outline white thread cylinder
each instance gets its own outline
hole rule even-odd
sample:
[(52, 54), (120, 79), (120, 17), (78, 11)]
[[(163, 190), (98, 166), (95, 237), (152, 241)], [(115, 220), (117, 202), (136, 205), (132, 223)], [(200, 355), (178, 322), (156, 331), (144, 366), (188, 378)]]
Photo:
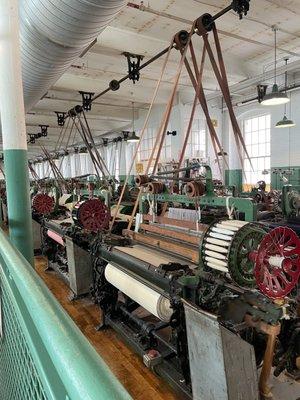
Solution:
[(131, 276), (122, 271), (111, 264), (108, 264), (105, 269), (105, 276), (106, 280), (149, 312), (164, 322), (169, 322), (173, 312), (169, 299), (149, 287), (138, 281)]

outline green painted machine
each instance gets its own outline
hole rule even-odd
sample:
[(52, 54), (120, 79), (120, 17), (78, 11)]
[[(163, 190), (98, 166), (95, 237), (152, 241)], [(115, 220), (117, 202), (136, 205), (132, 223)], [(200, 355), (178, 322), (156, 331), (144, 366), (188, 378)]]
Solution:
[[(237, 219), (252, 222), (257, 220), (257, 203), (251, 198), (247, 198), (228, 196), (218, 196), (216, 193), (212, 176), (211, 166), (198, 164), (190, 168), (196, 169), (200, 167), (205, 169), (205, 175), (194, 180), (189, 178), (177, 178), (183, 182), (182, 189), (182, 194), (172, 193), (164, 182), (167, 182), (171, 178), (159, 175), (149, 179), (148, 177), (140, 176), (136, 178), (137, 186), (145, 186), (145, 191), (140, 197), (140, 209), (144, 214), (145, 208), (149, 206), (157, 210), (159, 204), (167, 204), (172, 207), (175, 204), (182, 208), (196, 208), (199, 212), (199, 216), (205, 211), (210, 210), (213, 221), (213, 215), (223, 214), (229, 216), (234, 214)], [(158, 177), (160, 181), (155, 181)]]
[(298, 219), (300, 225), (300, 186), (285, 185), (282, 190), (281, 207), (283, 215), (283, 216), (289, 220), (296, 220)]

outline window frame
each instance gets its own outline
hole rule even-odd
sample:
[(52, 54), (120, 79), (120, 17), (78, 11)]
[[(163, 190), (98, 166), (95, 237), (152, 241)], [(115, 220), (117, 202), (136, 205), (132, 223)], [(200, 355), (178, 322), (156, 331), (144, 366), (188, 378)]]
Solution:
[[(253, 187), (258, 181), (262, 180), (266, 181), (267, 185), (270, 185), (271, 178), (270, 173), (267, 175), (263, 175), (262, 171), (266, 170), (270, 171), (271, 167), (271, 113), (264, 113), (245, 117), (242, 122), (242, 129), (246, 147), (249, 154), (249, 157), (253, 165), (254, 172), (253, 172), (249, 161), (244, 151), (243, 160), (243, 167), (244, 173), (243, 180), (243, 184), (246, 189)], [(262, 134), (265, 136), (262, 138)]]

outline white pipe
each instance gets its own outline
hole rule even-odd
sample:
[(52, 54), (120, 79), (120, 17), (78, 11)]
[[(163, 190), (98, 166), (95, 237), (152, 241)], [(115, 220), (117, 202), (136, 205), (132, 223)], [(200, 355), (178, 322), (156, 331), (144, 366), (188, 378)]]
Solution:
[(126, 4), (126, 0), (20, 0), (20, 31), (22, 62), (23, 84), (26, 110), (30, 109), (36, 103), (70, 66), (98, 36), (122, 8)]

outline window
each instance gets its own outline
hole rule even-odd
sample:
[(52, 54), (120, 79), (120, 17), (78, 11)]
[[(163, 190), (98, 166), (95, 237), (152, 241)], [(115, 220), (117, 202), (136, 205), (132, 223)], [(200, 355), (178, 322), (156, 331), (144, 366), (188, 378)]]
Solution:
[(116, 180), (119, 180), (120, 178), (120, 157), (122, 149), (119, 149), (116, 145), (115, 161), (115, 165), (114, 176)]
[[(172, 157), (171, 146), (172, 135), (166, 135), (165, 138), (162, 149), (161, 153), (160, 160), (165, 162), (170, 161), (171, 161)], [(169, 128), (168, 130), (170, 130)]]
[[(186, 156), (190, 158), (202, 158), (206, 157), (206, 122), (202, 119), (194, 119), (193, 123), (186, 151)], [(185, 122), (186, 128), (187, 129), (189, 121), (188, 118)]]
[[(154, 147), (156, 135), (156, 129), (152, 128), (147, 128), (144, 133), (144, 134), (140, 147), (138, 157), (139, 155), (139, 161), (143, 162), (148, 160), (150, 158), (153, 147)], [(140, 132), (138, 132), (138, 135), (140, 135)]]
[[(141, 162), (147, 162), (151, 156), (152, 150), (155, 144), (156, 136), (159, 128), (148, 128), (145, 132), (140, 147), (138, 154), (138, 160)], [(171, 141), (172, 135), (166, 135), (164, 141), (162, 148), (160, 157), (160, 161), (171, 161)], [(142, 134), (138, 131), (138, 135)], [(154, 158), (155, 160), (156, 155), (155, 153)]]
[[(244, 168), (246, 179), (245, 185), (254, 186), (258, 181), (263, 180), (270, 185), (270, 133), (271, 115), (264, 115), (244, 120), (243, 128), (246, 147), (254, 170), (252, 170), (249, 160), (245, 157), (244, 162)], [(266, 170), (269, 171), (267, 175), (262, 172)]]

